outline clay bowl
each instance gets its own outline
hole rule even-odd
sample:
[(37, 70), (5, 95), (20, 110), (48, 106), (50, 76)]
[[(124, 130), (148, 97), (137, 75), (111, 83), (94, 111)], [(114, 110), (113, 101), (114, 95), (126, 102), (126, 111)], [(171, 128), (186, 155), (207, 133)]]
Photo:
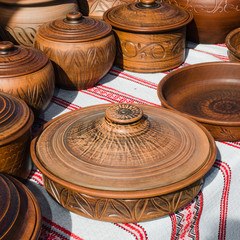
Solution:
[(5, 40), (15, 41), (14, 43), (29, 47), (33, 46), (33, 41), (39, 26), (49, 21), (52, 21), (58, 18), (64, 17), (69, 11), (78, 11), (78, 5), (76, 0), (13, 0), (0, 0), (0, 25), (5, 31), (0, 31), (0, 39)]
[(84, 17), (80, 12), (72, 12), (67, 14), (66, 18), (59, 19), (45, 24), (40, 27), (35, 38), (34, 47), (43, 51), (52, 61), (55, 67), (56, 83), (60, 88), (72, 90), (80, 90), (89, 88), (93, 86), (105, 76), (112, 66), (116, 52), (116, 45), (111, 26), (103, 21), (88, 17)]
[(187, 39), (194, 42), (206, 44), (223, 43), (225, 42), (225, 38), (229, 32), (238, 27), (240, 27), (240, 20), (239, 0), (230, 0), (226, 1), (218, 0), (159, 0), (161, 1), (173, 4), (191, 12), (193, 15), (193, 20), (187, 27)]
[(163, 106), (170, 109), (187, 114), (187, 115), (196, 120), (206, 127), (216, 140), (225, 141), (240, 141), (240, 63), (220, 62), (213, 62), (211, 63), (203, 63), (185, 67), (172, 72), (163, 78), (158, 85), (158, 96)]
[(135, 72), (151, 73), (165, 71), (179, 66), (185, 60), (185, 52), (186, 26), (192, 19), (192, 15), (182, 9), (172, 5), (158, 2), (153, 0), (142, 0), (138, 3), (124, 4), (110, 9), (105, 12), (103, 18), (105, 21), (112, 25), (116, 37), (117, 45), (117, 54), (115, 64), (120, 68)]
[(46, 55), (42, 52), (33, 48), (15, 45), (11, 42), (7, 41), (2, 41), (0, 44), (0, 91), (6, 92), (22, 99), (29, 105), (36, 115), (45, 110), (49, 103), (53, 95), (55, 85), (55, 81), (54, 70), (51, 62)]
[(240, 62), (240, 28), (237, 28), (230, 32), (227, 36), (225, 42), (228, 49), (228, 56), (230, 60), (230, 61), (239, 62)]
[(136, 222), (149, 220), (169, 214), (181, 208), (191, 201), (198, 193), (202, 186), (203, 177), (211, 167), (215, 160), (216, 154), (216, 147), (214, 139), (206, 129), (191, 119), (167, 109), (145, 105), (119, 104), (107, 104), (83, 108), (63, 115), (47, 123), (41, 134), (31, 142), (31, 155), (34, 162), (43, 175), (44, 185), (49, 194), (60, 204), (67, 209), (85, 217), (103, 221), (118, 222)]
[(0, 92), (0, 172), (2, 172), (16, 176), (16, 177), (25, 178), (29, 175), (32, 165), (29, 157), (30, 139), (30, 135), (31, 127), (33, 123), (34, 119), (33, 113), (26, 104), (26, 103), (18, 98), (2, 92)]
[(41, 227), (41, 212), (40, 207), (36, 199), (33, 195), (21, 182), (10, 176), (0, 173), (0, 201), (1, 205), (0, 212), (0, 240), (11, 240), (15, 239), (24, 240), (36, 240), (39, 238)]

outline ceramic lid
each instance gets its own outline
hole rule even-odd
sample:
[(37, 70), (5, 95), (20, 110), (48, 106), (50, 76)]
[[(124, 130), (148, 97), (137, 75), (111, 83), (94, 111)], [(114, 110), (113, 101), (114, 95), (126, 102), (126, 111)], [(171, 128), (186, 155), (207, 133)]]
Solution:
[(33, 123), (34, 118), (32, 112), (24, 101), (18, 98), (8, 94), (1, 92), (0, 93), (0, 145), (2, 145), (12, 141), (19, 137), (29, 129)]
[(37, 71), (45, 66), (48, 62), (48, 58), (42, 51), (32, 48), (15, 45), (11, 42), (7, 41), (1, 41), (0, 44), (0, 78), (11, 77), (19, 76), (31, 73)]
[(0, 173), (0, 201), (1, 205), (0, 210), (0, 239), (4, 240), (13, 239), (17, 239), (21, 240), (28, 239), (38, 239), (40, 233), (41, 225), (41, 215), (40, 208), (37, 201), (30, 191), (21, 183), (17, 180), (7, 175)]
[(90, 41), (98, 39), (104, 37), (110, 33), (112, 29), (111, 25), (103, 21), (88, 17), (83, 16), (80, 12), (71, 12), (66, 15), (66, 18), (57, 20), (44, 24), (40, 27), (38, 31), (38, 35), (46, 39), (53, 41), (59, 42), (74, 43)]
[(192, 15), (181, 8), (176, 6), (165, 3), (161, 3), (154, 0), (141, 0), (140, 2), (120, 5), (116, 7), (110, 9), (105, 12), (103, 18), (106, 22), (110, 23), (113, 27), (125, 30), (140, 32), (156, 32), (175, 29), (179, 28), (184, 26), (192, 20)]
[(168, 193), (187, 186), (201, 178), (210, 168), (214, 162), (216, 153), (216, 147), (213, 138), (201, 125), (190, 119), (166, 109), (146, 105), (116, 104), (110, 105), (106, 104), (84, 108), (66, 114), (50, 122), (33, 145), (31, 152), (36, 154), (38, 161), (34, 155), (35, 163), (43, 173), (61, 184), (71, 188), (82, 187), (81, 192), (92, 195), (108, 197), (134, 197), (139, 196), (143, 197)]

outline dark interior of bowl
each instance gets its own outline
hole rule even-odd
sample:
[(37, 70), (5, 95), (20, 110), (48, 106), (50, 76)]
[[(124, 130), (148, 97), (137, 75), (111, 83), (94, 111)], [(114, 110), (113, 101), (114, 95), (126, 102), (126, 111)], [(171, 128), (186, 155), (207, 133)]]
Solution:
[(162, 104), (166, 106), (168, 105), (181, 112), (183, 112), (199, 118), (210, 120), (228, 122), (240, 122), (240, 63), (209, 63), (207, 64), (198, 64), (188, 67), (183, 68), (168, 76), (165, 77), (168, 79), (163, 79), (163, 84), (161, 89), (159, 89), (163, 97)]

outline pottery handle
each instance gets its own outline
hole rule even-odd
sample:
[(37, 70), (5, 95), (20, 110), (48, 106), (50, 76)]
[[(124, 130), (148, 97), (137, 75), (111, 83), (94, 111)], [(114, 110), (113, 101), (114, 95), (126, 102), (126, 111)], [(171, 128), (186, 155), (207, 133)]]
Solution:
[(0, 44), (0, 54), (2, 55), (6, 55), (11, 51), (14, 49), (14, 44), (12, 42), (8, 41), (1, 41)]

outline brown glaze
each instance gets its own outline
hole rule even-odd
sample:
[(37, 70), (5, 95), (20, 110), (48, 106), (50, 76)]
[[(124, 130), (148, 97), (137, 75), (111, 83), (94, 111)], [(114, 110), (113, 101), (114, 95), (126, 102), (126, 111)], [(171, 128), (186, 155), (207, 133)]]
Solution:
[(0, 44), (0, 89), (1, 91), (9, 93), (22, 99), (31, 107), (35, 114), (39, 114), (41, 111), (45, 110), (50, 101), (53, 94), (55, 82), (54, 70), (52, 64), (45, 54), (38, 50), (31, 48), (24, 47), (15, 45), (8, 41), (2, 41)]
[(88, 88), (93, 86), (104, 76), (105, 76), (112, 66), (116, 52), (115, 39), (110, 25), (102, 21), (87, 17), (82, 16), (79, 12), (72, 12), (67, 15), (66, 18), (57, 20), (43, 25), (38, 30), (34, 44), (35, 48), (39, 49), (46, 53), (54, 64), (56, 77), (56, 83), (59, 87), (72, 90), (79, 90)]
[(187, 37), (190, 41), (207, 44), (221, 43), (225, 43), (225, 38), (229, 32), (238, 27), (240, 27), (240, 4), (239, 0), (229, 0), (225, 1), (219, 0), (160, 0), (161, 2), (165, 2), (170, 3), (192, 12), (194, 19), (187, 27)]
[(186, 25), (191, 21), (192, 17), (186, 12), (180, 8), (168, 4), (151, 1), (146, 1), (142, 0), (141, 2), (118, 6), (105, 12), (103, 19), (112, 25), (114, 31), (116, 36), (117, 46), (117, 54), (115, 64), (119, 67), (130, 71), (147, 73), (165, 71), (177, 67), (184, 61), (185, 55), (185, 45)]
[(10, 176), (0, 173), (0, 200), (1, 204), (0, 213), (0, 239), (3, 240), (17, 239), (20, 240), (36, 240), (39, 238), (41, 226), (41, 214), (40, 207), (36, 199), (33, 195), (22, 183)]
[(105, 221), (120, 222), (132, 222), (148, 220), (168, 214), (179, 209), (192, 200), (200, 190), (203, 177), (213, 164), (216, 154), (216, 147), (212, 136), (199, 124), (181, 115), (168, 110), (146, 105), (118, 104), (106, 104), (79, 109), (61, 116), (49, 122), (40, 135), (31, 142), (31, 155), (34, 162), (43, 174), (45, 188), (55, 199), (59, 203), (64, 207), (83, 216)]
[(88, 16), (100, 19), (102, 19), (104, 12), (109, 9), (116, 6), (123, 4), (127, 4), (133, 2), (139, 2), (139, 0), (133, 1), (135, 0), (78, 0), (80, 10), (84, 15), (88, 15)]
[(226, 45), (228, 49), (228, 56), (230, 60), (231, 61), (236, 62), (240, 62), (240, 28), (236, 28), (238, 29), (235, 29), (228, 34), (225, 40)]
[(18, 177), (25, 178), (29, 175), (31, 167), (31, 162), (28, 156), (29, 152), (30, 136), (30, 129), (33, 123), (34, 119), (32, 111), (28, 107), (25, 102), (13, 96), (0, 92), (0, 157), (0, 172), (2, 172), (13, 175)]
[(197, 64), (179, 69), (169, 74), (162, 79), (158, 86), (158, 96), (163, 106), (176, 111), (186, 113), (186, 114), (199, 122), (207, 128), (216, 140), (227, 141), (240, 141), (240, 63), (216, 62), (214, 63), (207, 63)]
[(41, 24), (60, 18), (64, 17), (69, 11), (78, 11), (78, 5), (76, 0), (19, 0), (10, 0), (12, 1), (0, 0), (0, 13), (1, 11), (0, 20), (0, 24), (3, 29), (5, 29), (5, 33), (1, 31), (0, 33), (3, 40), (8, 40), (12, 41), (13, 39), (19, 44), (26, 46), (32, 46), (34, 38), (36, 34), (37, 30)]

